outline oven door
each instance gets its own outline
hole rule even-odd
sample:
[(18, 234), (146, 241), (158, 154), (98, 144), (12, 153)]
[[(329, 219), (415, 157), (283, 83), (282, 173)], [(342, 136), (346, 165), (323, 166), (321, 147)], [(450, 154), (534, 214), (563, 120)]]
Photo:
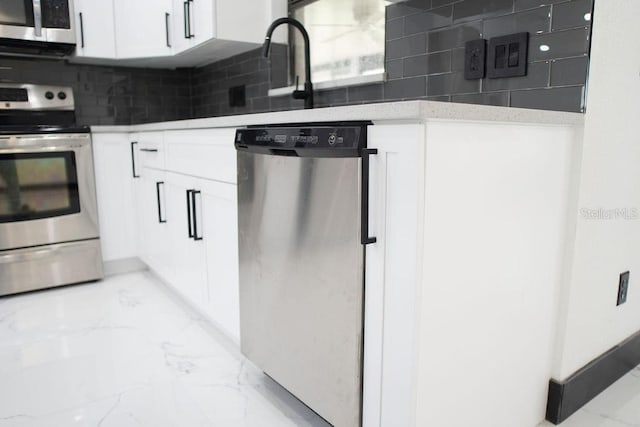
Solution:
[(29, 135), (0, 137), (0, 250), (4, 250), (84, 240), (99, 237), (99, 232), (90, 134), (49, 135)]
[(0, 0), (0, 38), (14, 39), (45, 42), (68, 43), (75, 44), (74, 23), (72, 19), (73, 13), (72, 1), (68, 0)]

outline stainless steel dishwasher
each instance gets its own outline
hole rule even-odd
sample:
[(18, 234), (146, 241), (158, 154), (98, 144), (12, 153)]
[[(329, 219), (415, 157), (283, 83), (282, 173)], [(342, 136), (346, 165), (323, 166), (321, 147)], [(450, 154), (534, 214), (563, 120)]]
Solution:
[(329, 124), (251, 128), (237, 130), (236, 137), (238, 168), (241, 346), (242, 352), (268, 375), (336, 427), (361, 426), (364, 274), (365, 245), (376, 241), (368, 236), (368, 157), (376, 152), (366, 148), (366, 123)]

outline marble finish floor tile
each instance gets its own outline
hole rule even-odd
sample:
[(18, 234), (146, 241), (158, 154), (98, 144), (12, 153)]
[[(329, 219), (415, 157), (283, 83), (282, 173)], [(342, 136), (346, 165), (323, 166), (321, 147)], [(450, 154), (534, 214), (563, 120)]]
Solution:
[(283, 427), (292, 426), (329, 427), (324, 421), (261, 372), (241, 355), (236, 347), (193, 312), (176, 300), (148, 273), (141, 272), (112, 277), (98, 283), (74, 286), (9, 297), (0, 298), (0, 427), (11, 426), (118, 426), (208, 426)]

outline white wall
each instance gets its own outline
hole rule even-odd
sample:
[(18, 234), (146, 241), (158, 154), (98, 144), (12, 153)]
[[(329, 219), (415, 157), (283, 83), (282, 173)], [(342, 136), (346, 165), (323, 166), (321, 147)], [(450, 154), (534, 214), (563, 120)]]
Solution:
[[(640, 104), (637, 99), (640, 94), (640, 26), (637, 21), (640, 11), (640, 0), (596, 0), (593, 24), (593, 33), (584, 142), (574, 257), (570, 270), (567, 308), (558, 327), (558, 342), (553, 378), (562, 380), (627, 337), (640, 330), (640, 218), (587, 219), (582, 216), (585, 209), (605, 210), (620, 209), (640, 209)], [(625, 305), (616, 308), (616, 302), (619, 273), (630, 269), (629, 299)]]
[(423, 278), (419, 328), (420, 339), (416, 407), (416, 426), (478, 427), (533, 427), (544, 419), (549, 378), (551, 374), (559, 293), (562, 286), (566, 225), (572, 190), (571, 182), (576, 133), (572, 127), (490, 123), (466, 123), (430, 121), (427, 125)]

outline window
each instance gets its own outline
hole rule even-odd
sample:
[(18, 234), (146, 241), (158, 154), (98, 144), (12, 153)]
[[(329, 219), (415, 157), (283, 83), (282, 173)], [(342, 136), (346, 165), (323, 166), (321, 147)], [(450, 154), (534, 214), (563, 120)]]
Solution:
[[(385, 27), (385, 5), (383, 0), (299, 0), (290, 2), (290, 16), (300, 21), (309, 32), (310, 41), (312, 82), (318, 82), (336, 80), (384, 73)], [(290, 38), (293, 42), (292, 55), (293, 59), (292, 64), (293, 84), (296, 76), (300, 76), (300, 83), (304, 82), (304, 46), (302, 37), (297, 29), (290, 28)]]

